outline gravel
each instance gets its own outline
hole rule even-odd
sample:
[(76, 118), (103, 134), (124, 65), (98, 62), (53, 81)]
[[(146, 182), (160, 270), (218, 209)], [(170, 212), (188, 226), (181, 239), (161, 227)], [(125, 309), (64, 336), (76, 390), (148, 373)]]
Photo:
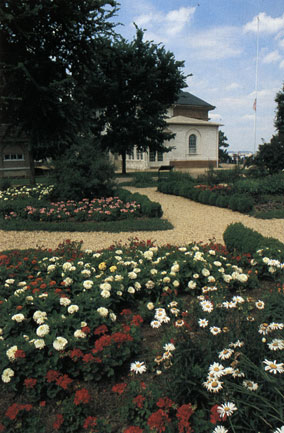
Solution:
[(66, 239), (73, 241), (83, 241), (83, 249), (99, 250), (120, 242), (123, 244), (128, 243), (131, 238), (137, 238), (140, 240), (152, 240), (159, 246), (169, 244), (182, 246), (194, 241), (206, 243), (212, 241), (223, 244), (223, 232), (230, 223), (241, 222), (246, 226), (255, 230), (267, 237), (273, 237), (284, 243), (284, 219), (274, 219), (266, 220), (258, 219), (236, 212), (226, 209), (201, 204), (182, 197), (168, 195), (157, 192), (155, 188), (149, 188), (139, 189), (129, 187), (128, 189), (132, 192), (138, 191), (142, 194), (147, 195), (151, 200), (161, 203), (164, 214), (163, 217), (169, 221), (174, 225), (174, 229), (165, 231), (111, 233), (101, 232), (90, 232), (86, 233), (74, 232), (54, 232), (36, 231), (32, 232), (22, 231), (0, 231), (0, 251), (12, 249), (43, 248), (55, 248)]

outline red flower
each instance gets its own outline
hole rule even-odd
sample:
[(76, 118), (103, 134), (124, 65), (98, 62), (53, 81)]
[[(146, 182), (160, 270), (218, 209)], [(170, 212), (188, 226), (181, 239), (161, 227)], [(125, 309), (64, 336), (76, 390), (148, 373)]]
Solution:
[(79, 405), (81, 403), (87, 404), (88, 403), (90, 399), (90, 395), (87, 389), (86, 388), (82, 388), (82, 389), (76, 391), (74, 399), (74, 403), (75, 405)]
[(39, 403), (40, 407), (45, 407), (46, 405), (46, 401), (42, 401)]
[(56, 419), (54, 423), (53, 422), (53, 427), (55, 430), (59, 430), (61, 426), (64, 421), (63, 415), (61, 414), (57, 414), (56, 417)]
[(19, 349), (15, 352), (15, 356), (16, 360), (18, 358), (25, 358), (26, 356), (26, 355), (24, 351), (20, 349)]
[(224, 417), (221, 418), (219, 412), (217, 411), (218, 405), (219, 404), (217, 404), (213, 406), (210, 411), (210, 422), (215, 425), (217, 422), (224, 421), (227, 419), (227, 415), (225, 414), (224, 413)]
[(22, 310), (23, 306), (20, 305), (15, 308), (18, 310)]
[(83, 357), (83, 353), (80, 349), (76, 349), (76, 348), (72, 350), (70, 354), (70, 356), (72, 359), (73, 360), (77, 361), (76, 357), (77, 358)]
[(55, 381), (59, 378), (60, 374), (58, 371), (54, 370), (49, 370), (46, 375), (46, 379), (48, 383)]
[(129, 309), (123, 309), (120, 314), (120, 315), (124, 316), (125, 314), (125, 316), (133, 314), (131, 313), (133, 312)]
[(133, 337), (131, 335), (122, 333), (120, 332), (115, 332), (111, 337), (113, 341), (119, 345), (120, 344), (127, 341), (133, 341)]
[(139, 315), (134, 315), (132, 319), (131, 325), (138, 326), (142, 323), (143, 323), (143, 318)]
[(166, 412), (161, 409), (160, 409), (156, 412), (155, 412), (148, 418), (147, 423), (149, 426), (151, 431), (152, 430), (156, 429), (157, 433), (161, 433), (165, 431), (166, 427), (166, 424), (170, 423), (171, 421)]
[(57, 385), (66, 390), (67, 389), (69, 384), (73, 382), (73, 380), (66, 374), (64, 375), (62, 375), (55, 380)]
[(167, 397), (163, 398), (160, 398), (156, 404), (159, 408), (165, 408), (163, 409), (167, 410), (173, 406), (175, 404), (174, 401), (173, 401)]
[(135, 426), (131, 426), (129, 427), (122, 432), (124, 433), (143, 433), (144, 430), (139, 427)]
[(83, 361), (84, 363), (88, 363), (94, 361), (94, 358), (92, 354), (90, 353), (86, 354), (83, 356)]
[(17, 416), (20, 409), (20, 405), (16, 403), (14, 403), (8, 408), (5, 414), (10, 420), (14, 420)]
[(4, 425), (0, 423), (0, 432), (4, 432), (5, 430), (5, 426)]
[(95, 427), (97, 423), (97, 419), (95, 417), (89, 416), (85, 419), (84, 425), (83, 423), (83, 428), (86, 429), (93, 427)]
[(110, 345), (111, 343), (111, 337), (107, 335), (104, 335), (98, 339), (95, 343), (95, 348), (91, 351), (94, 353), (96, 353), (102, 351), (104, 347), (106, 347)]
[(37, 383), (37, 379), (33, 378), (28, 378), (24, 380), (24, 384), (26, 388), (32, 389), (36, 384)]
[(96, 335), (104, 334), (108, 332), (108, 329), (106, 325), (102, 325), (98, 327), (97, 327), (94, 332), (95, 336)]
[(133, 399), (133, 403), (136, 404), (137, 407), (142, 409), (144, 404), (145, 398), (143, 395), (140, 394), (138, 395)]
[(193, 412), (191, 404), (184, 404), (177, 410), (177, 414), (176, 415), (179, 420), (178, 426), (179, 430), (179, 433), (190, 433), (193, 431), (191, 427), (189, 422), (189, 418), (192, 416)]
[(84, 326), (83, 328), (82, 326), (82, 330), (85, 334), (89, 334), (90, 332), (90, 328), (88, 326)]
[(117, 384), (112, 387), (112, 391), (115, 392), (116, 392), (121, 395), (124, 391), (127, 386), (127, 384), (125, 383), (119, 383), (121, 384)]

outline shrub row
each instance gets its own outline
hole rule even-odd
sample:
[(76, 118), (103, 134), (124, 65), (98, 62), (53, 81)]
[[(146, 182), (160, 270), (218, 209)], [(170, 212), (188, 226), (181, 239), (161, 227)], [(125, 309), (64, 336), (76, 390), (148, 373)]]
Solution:
[(158, 218), (162, 217), (163, 213), (160, 203), (154, 202), (153, 202), (146, 196), (139, 193), (131, 193), (130, 191), (123, 189), (118, 189), (115, 193), (115, 195), (119, 197), (123, 202), (130, 202), (134, 201), (139, 204), (140, 204), (141, 207), (141, 211), (144, 216), (150, 218)]
[(243, 213), (247, 213), (251, 211), (254, 205), (253, 201), (251, 197), (238, 194), (229, 195), (225, 195), (221, 192), (215, 192), (208, 190), (202, 191), (194, 187), (194, 182), (185, 182), (179, 181), (171, 183), (170, 180), (159, 182), (158, 189), (160, 192), (182, 196), (201, 203), (220, 207), (224, 208), (228, 208), (234, 211), (238, 211)]
[(278, 259), (282, 261), (284, 260), (284, 244), (276, 239), (269, 237), (265, 237), (256, 231), (245, 226), (241, 223), (233, 223), (228, 226), (223, 234), (223, 238), (227, 249), (231, 252), (238, 252), (239, 254), (248, 253), (254, 254), (257, 250), (264, 249), (268, 248), (273, 251), (273, 257)]
[(236, 193), (244, 193), (253, 195), (268, 194), (284, 194), (284, 173), (278, 173), (272, 175), (266, 176), (262, 178), (256, 179), (243, 179), (239, 180), (234, 183), (233, 188)]

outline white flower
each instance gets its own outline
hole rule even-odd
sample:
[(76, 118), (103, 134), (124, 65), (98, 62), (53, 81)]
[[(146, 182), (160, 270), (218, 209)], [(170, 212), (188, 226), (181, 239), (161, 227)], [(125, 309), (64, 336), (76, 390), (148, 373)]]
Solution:
[(203, 311), (208, 312), (212, 312), (214, 308), (212, 303), (210, 301), (206, 300), (200, 302), (200, 305)]
[(34, 342), (33, 343), (35, 347), (36, 348), (41, 350), (42, 349), (45, 347), (45, 341), (42, 339), (37, 339), (30, 342)]
[(64, 271), (65, 272), (69, 270), (70, 270), (70, 269), (72, 266), (73, 265), (69, 262), (65, 262), (62, 266), (62, 267)]
[(50, 329), (48, 325), (44, 324), (42, 325), (41, 325), (37, 328), (36, 333), (39, 337), (43, 337), (48, 334)]
[(203, 328), (207, 327), (208, 325), (208, 320), (204, 319), (199, 319), (198, 322), (199, 326)]
[(139, 282), (135, 282), (134, 284), (135, 290), (139, 291), (141, 288), (142, 287), (140, 283)]
[(11, 368), (7, 368), (3, 370), (1, 377), (3, 382), (6, 383), (8, 383), (12, 380), (10, 379), (14, 376), (14, 372)]
[(56, 265), (52, 264), (53, 265), (49, 265), (47, 268), (47, 273), (51, 273), (52, 272), (56, 269)]
[(272, 361), (270, 361), (266, 359), (266, 360), (263, 361), (264, 364), (266, 364), (265, 369), (265, 371), (267, 371), (274, 374), (281, 373), (283, 373), (284, 371), (284, 364), (282, 363), (277, 363), (277, 361), (276, 360)]
[(213, 335), (217, 335), (222, 332), (221, 329), (222, 328), (216, 327), (210, 327), (210, 331)]
[(200, 278), (199, 277), (199, 275), (200, 274), (197, 273), (193, 274), (193, 278), (196, 279)]
[[(88, 269), (83, 269), (81, 272), (82, 275), (89, 277), (91, 275), (91, 271)], [(86, 281), (88, 281), (87, 279)]]
[(243, 381), (243, 386), (250, 390), (251, 391), (256, 391), (258, 388), (258, 384), (252, 381), (246, 380)]
[(107, 308), (103, 307), (99, 307), (97, 310), (98, 314), (99, 313), (101, 317), (106, 317), (108, 315), (108, 311), (109, 312)]
[(147, 251), (145, 251), (143, 255), (144, 255), (144, 258), (148, 260), (152, 260), (153, 256), (153, 252), (149, 250)]
[(71, 286), (71, 285), (73, 282), (74, 281), (70, 278), (68, 277), (63, 280), (65, 286), (67, 287)]
[(91, 289), (93, 285), (93, 281), (89, 280), (85, 280), (83, 283), (83, 287), (87, 290)]
[(75, 305), (70, 305), (67, 310), (69, 314), (73, 314), (79, 310), (79, 306)]
[(232, 276), (228, 274), (223, 274), (223, 278), (226, 283), (228, 283), (232, 280)]
[(155, 283), (151, 280), (148, 280), (146, 284), (145, 285), (147, 289), (153, 289), (155, 287)]
[(171, 268), (171, 272), (176, 272), (174, 273), (179, 272), (180, 268), (180, 267), (178, 263), (175, 263)]
[(228, 430), (223, 426), (216, 426), (214, 430), (213, 429), (212, 433), (228, 433)]
[(274, 433), (284, 433), (284, 425), (280, 427), (275, 430)]
[(19, 313), (20, 314), (13, 315), (11, 319), (19, 323), (25, 320), (25, 316), (23, 314)]
[(256, 308), (260, 310), (264, 309), (265, 303), (263, 301), (259, 300), (255, 303)]
[(64, 350), (64, 349), (68, 343), (68, 340), (63, 337), (59, 336), (54, 340), (53, 345), (54, 349), (58, 351)]
[(77, 338), (82, 338), (80, 339), (86, 338), (87, 335), (80, 329), (76, 330), (74, 333), (74, 337)]
[(100, 289), (103, 291), (111, 291), (111, 285), (107, 282), (103, 282), (105, 283), (100, 284)]
[(33, 317), (34, 321), (38, 324), (43, 324), (46, 319), (47, 321), (47, 313), (42, 311), (38, 311), (40, 310), (36, 311), (33, 315)]
[(110, 291), (106, 290), (102, 290), (101, 292), (101, 296), (104, 298), (109, 298), (110, 296)]
[(60, 305), (65, 306), (67, 306), (71, 304), (71, 300), (69, 298), (65, 297), (60, 297)]
[(220, 352), (219, 353), (218, 357), (222, 360), (229, 359), (234, 352), (234, 350), (230, 349), (225, 349)]
[(19, 348), (15, 345), (11, 347), (6, 351), (6, 354), (8, 358), (10, 361), (14, 361), (15, 359), (15, 354), (18, 349)]
[(210, 275), (208, 278), (208, 282), (210, 283), (214, 283), (216, 281), (214, 277)]
[(174, 345), (175, 344), (169, 343), (168, 343), (163, 346), (163, 347), (165, 351), (174, 351), (176, 349)]
[(243, 282), (247, 282), (248, 280), (248, 276), (246, 274), (240, 273), (239, 275), (238, 273), (237, 279), (238, 281)]
[(209, 374), (213, 374), (214, 377), (221, 377), (223, 375), (224, 367), (222, 364), (214, 362), (213, 364), (209, 366)]
[(111, 320), (111, 321), (115, 322), (117, 318), (117, 316), (113, 313), (111, 313), (110, 312), (109, 317)]
[(197, 284), (192, 280), (191, 279), (188, 283), (188, 288), (191, 289), (195, 289)]
[(222, 386), (223, 382), (219, 381), (218, 378), (210, 378), (205, 382), (204, 381), (203, 386), (209, 391), (214, 393), (218, 392), (223, 388)]
[(146, 371), (146, 367), (144, 363), (144, 362), (135, 361), (134, 363), (131, 363), (130, 370), (131, 371), (135, 372), (137, 375), (138, 373), (140, 374), (144, 373)]
[(161, 321), (157, 320), (153, 320), (152, 322), (151, 320), (150, 326), (153, 328), (159, 328), (161, 325)]
[(220, 415), (221, 418), (224, 418), (226, 414), (226, 416), (231, 416), (237, 409), (237, 408), (234, 403), (229, 402), (222, 404), (223, 405), (217, 407), (217, 411)]
[(210, 275), (210, 271), (206, 268), (203, 268), (201, 272), (203, 276), (208, 277)]
[(150, 303), (147, 303), (147, 309), (151, 311), (152, 310), (154, 309), (154, 304), (152, 302), (148, 302)]
[(283, 350), (284, 348), (284, 340), (278, 339), (273, 339), (271, 343), (268, 343), (268, 345), (269, 349), (274, 351), (279, 350)]
[(134, 294), (135, 292), (135, 291), (134, 287), (130, 286), (129, 288), (128, 286), (127, 292), (130, 294)]

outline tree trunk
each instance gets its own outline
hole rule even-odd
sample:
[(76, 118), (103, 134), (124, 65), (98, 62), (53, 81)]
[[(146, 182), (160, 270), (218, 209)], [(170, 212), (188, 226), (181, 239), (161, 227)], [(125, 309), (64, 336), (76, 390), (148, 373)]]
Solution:
[(121, 154), (122, 158), (122, 174), (126, 174), (126, 152), (122, 152)]
[(34, 163), (33, 154), (31, 149), (29, 149), (29, 156), (30, 172), (30, 185), (35, 185), (35, 167)]

